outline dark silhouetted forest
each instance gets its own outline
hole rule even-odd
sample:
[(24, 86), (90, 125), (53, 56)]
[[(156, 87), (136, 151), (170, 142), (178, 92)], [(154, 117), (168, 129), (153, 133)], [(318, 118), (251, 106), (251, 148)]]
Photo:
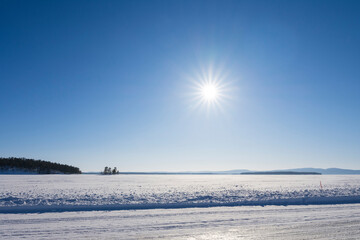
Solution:
[(36, 172), (40, 174), (60, 173), (71, 174), (80, 174), (81, 172), (79, 168), (63, 164), (55, 163), (47, 161), (22, 158), (9, 157), (11, 158), (0, 158), (0, 168), (2, 169), (13, 168), (24, 169)]

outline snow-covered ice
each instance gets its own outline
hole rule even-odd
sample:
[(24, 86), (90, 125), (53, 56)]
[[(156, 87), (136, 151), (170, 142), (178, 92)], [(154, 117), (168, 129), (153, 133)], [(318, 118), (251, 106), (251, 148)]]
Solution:
[(359, 239), (360, 233), (360, 204), (344, 204), (342, 205), (276, 206), (268, 206), (262, 207), (256, 206), (169, 209), (130, 210), (116, 211), (98, 211), (26, 214), (0, 214), (0, 239), (124, 239), (128, 240), (143, 239), (200, 239), (224, 239), (228, 240), (241, 239), (269, 239), (292, 240), (317, 239), (328, 240), (337, 239), (341, 240), (354, 239)]
[(113, 176), (91, 175), (0, 175), (0, 239), (294, 239), (360, 239), (360, 176), (353, 175), (339, 176), (332, 175), (296, 176), (200, 175), (119, 175)]
[(113, 176), (93, 175), (0, 175), (0, 213), (14, 213), (62, 211), (111, 210), (204, 207), (214, 206), (273, 205), (335, 204), (350, 203), (360, 203), (360, 176), (356, 175), (270, 176), (259, 175), (255, 176), (241, 175), (117, 175)]

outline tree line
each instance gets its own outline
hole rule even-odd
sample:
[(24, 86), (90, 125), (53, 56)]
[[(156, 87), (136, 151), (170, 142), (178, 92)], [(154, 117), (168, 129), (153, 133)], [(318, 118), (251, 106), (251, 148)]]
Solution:
[(0, 169), (13, 168), (26, 169), (32, 171), (34, 171), (41, 174), (60, 173), (71, 174), (81, 174), (81, 172), (79, 168), (72, 166), (64, 164), (55, 163), (47, 161), (30, 159), (22, 158), (8, 157), (10, 158), (0, 158)]

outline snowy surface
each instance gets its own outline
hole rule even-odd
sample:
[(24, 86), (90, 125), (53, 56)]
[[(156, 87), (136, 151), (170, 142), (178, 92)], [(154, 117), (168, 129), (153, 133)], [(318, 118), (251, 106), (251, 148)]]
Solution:
[(152, 209), (163, 208), (185, 208), (223, 206), (238, 206), (289, 205), (360, 203), (360, 175), (350, 175), (278, 176), (211, 175), (117, 175), (113, 176), (93, 175), (0, 175), (0, 213), (62, 212), (68, 211), (103, 210)]
[(345, 240), (350, 239), (359, 239), (360, 233), (360, 204), (345, 204), (339, 205), (281, 206), (267, 206), (263, 207), (257, 206), (169, 209), (106, 211), (69, 212), (33, 214), (0, 214), (0, 239), (124, 239), (128, 240), (139, 239), (200, 239), (225, 239), (229, 240), (236, 239), (281, 239), (285, 240), (316, 239), (328, 240), (337, 239)]

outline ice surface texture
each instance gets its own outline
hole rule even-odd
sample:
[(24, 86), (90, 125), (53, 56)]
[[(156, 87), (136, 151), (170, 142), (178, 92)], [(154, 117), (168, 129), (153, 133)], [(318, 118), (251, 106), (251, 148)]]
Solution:
[(360, 217), (359, 204), (344, 204), (340, 205), (276, 206), (261, 207), (257, 206), (198, 208), (166, 209), (152, 209), (137, 211), (132, 210), (112, 211), (94, 211), (29, 214), (0, 214), (0, 239), (32, 239), (52, 239), (56, 240), (63, 239), (75, 240), (84, 239), (117, 239), (131, 240), (148, 239), (201, 240), (217, 240), (221, 239), (232, 240), (266, 240), (270, 239), (285, 240), (358, 240), (360, 235)]
[[(0, 175), (0, 213), (19, 213), (32, 212), (102, 210), (173, 208), (256, 205), (290, 205), (360, 203), (360, 176), (350, 175), (292, 176), (255, 176), (233, 175), (115, 175), (111, 176), (95, 175)], [(322, 189), (319, 182), (322, 181)]]

